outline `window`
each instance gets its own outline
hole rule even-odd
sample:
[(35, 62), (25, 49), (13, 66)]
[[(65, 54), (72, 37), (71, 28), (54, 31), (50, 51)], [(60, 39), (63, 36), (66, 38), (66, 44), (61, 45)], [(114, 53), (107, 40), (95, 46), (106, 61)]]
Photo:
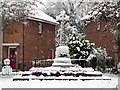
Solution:
[(97, 22), (97, 26), (96, 24), (97, 28), (98, 32), (99, 31), (101, 27), (100, 22)]
[(42, 23), (39, 23), (39, 32), (41, 35), (42, 31)]

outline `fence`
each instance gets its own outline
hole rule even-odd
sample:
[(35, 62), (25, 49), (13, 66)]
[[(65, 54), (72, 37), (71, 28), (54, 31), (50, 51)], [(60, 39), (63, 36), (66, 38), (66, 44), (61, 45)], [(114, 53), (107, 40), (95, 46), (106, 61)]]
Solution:
[[(52, 66), (54, 60), (52, 59), (43, 60), (37, 59), (33, 59), (35, 60), (24, 60), (24, 62), (22, 61), (18, 61), (16, 65), (16, 68), (12, 70), (14, 71), (18, 71), (25, 70), (25, 71), (30, 69), (30, 68), (34, 66), (35, 67), (47, 67)], [(72, 64), (78, 64), (83, 67), (91, 67), (91, 63), (86, 62), (84, 59), (71, 59)], [(24, 67), (23, 65), (24, 63)], [(23, 70), (23, 68), (24, 68), (24, 69)]]
[[(36, 59), (34, 60), (25, 60), (24, 63), (24, 70), (29, 70), (30, 68), (34, 66), (35, 67), (47, 67), (52, 66), (54, 60), (52, 59), (42, 60)], [(86, 63), (85, 59), (71, 59), (71, 63), (74, 64), (79, 64), (80, 66), (85, 67), (89, 66), (88, 63)], [(23, 70), (23, 61), (19, 61), (16, 67), (17, 70)]]
[[(54, 61), (53, 59), (42, 60), (36, 59), (34, 60), (28, 60), (30, 61), (26, 60), (24, 62), (24, 70), (28, 70), (32, 67), (34, 66), (35, 67), (47, 67), (52, 66), (52, 65)], [(71, 63), (74, 64), (78, 64), (82, 66), (86, 66), (86, 63), (83, 63), (86, 61), (83, 59), (71, 59)], [(19, 61), (17, 66), (16, 67), (17, 70), (23, 70), (23, 62), (21, 61)], [(81, 62), (82, 63), (79, 62), (80, 60)]]
[[(23, 66), (24, 68), (24, 70), (28, 70), (32, 67), (34, 66), (35, 67), (47, 67), (52, 66), (53, 60), (52, 59), (42, 60), (34, 59), (36, 60), (28, 60), (30, 61), (26, 60), (25, 60), (23, 64), (23, 61), (19, 61), (16, 67), (16, 70), (23, 70)], [(24, 67), (23, 65), (24, 63)]]

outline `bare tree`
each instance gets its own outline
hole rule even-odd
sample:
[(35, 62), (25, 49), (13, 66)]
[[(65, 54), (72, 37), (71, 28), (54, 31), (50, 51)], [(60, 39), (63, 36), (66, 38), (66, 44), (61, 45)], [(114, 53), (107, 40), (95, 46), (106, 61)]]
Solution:
[(49, 2), (45, 5), (47, 6), (46, 9), (46, 13), (47, 13), (53, 17), (55, 18), (60, 12), (61, 11), (65, 11), (66, 13), (70, 18), (69, 24), (72, 26), (76, 27), (77, 28), (79, 32), (83, 32), (82, 23), (80, 20), (80, 18), (87, 14), (91, 9), (94, 3), (95, 2), (86, 2), (83, 0), (84, 1), (78, 0), (66, 0), (66, 2)]
[[(45, 8), (46, 13), (53, 17), (54, 18), (56, 18), (57, 14), (58, 16), (61, 11), (65, 11), (66, 15), (69, 16), (69, 21), (64, 24), (64, 31), (66, 32), (64, 32), (66, 35), (67, 36), (73, 31), (75, 30), (79, 32), (80, 33), (84, 33), (83, 27), (84, 29), (84, 23), (81, 22), (80, 19), (82, 17), (88, 13), (88, 11), (90, 11), (92, 6), (94, 2), (86, 2), (83, 0), (84, 1), (78, 0), (66, 0), (66, 2), (48, 2), (46, 5), (46, 10)], [(56, 35), (57, 33), (56, 37), (57, 36), (56, 40), (59, 45), (59, 28), (60, 28), (59, 24), (57, 30)]]

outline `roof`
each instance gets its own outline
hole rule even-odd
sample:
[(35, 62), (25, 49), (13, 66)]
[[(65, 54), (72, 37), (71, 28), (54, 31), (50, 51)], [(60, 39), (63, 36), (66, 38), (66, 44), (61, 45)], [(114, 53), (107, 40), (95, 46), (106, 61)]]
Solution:
[(31, 19), (32, 20), (44, 22), (52, 24), (57, 25), (58, 23), (55, 19), (48, 15), (44, 12), (41, 10), (34, 10), (36, 11), (32, 12), (34, 14), (30, 15), (29, 15), (28, 19)]

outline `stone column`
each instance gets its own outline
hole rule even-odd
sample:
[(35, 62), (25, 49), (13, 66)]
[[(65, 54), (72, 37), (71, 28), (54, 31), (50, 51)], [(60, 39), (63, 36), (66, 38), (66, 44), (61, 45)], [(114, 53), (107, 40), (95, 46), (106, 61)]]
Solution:
[(65, 11), (61, 11), (59, 15), (57, 17), (56, 15), (56, 20), (62, 23), (59, 24), (61, 24), (60, 29), (60, 34), (59, 32), (60, 36), (60, 46), (65, 45), (65, 33), (64, 26), (65, 22), (69, 20), (69, 16), (66, 15)]

